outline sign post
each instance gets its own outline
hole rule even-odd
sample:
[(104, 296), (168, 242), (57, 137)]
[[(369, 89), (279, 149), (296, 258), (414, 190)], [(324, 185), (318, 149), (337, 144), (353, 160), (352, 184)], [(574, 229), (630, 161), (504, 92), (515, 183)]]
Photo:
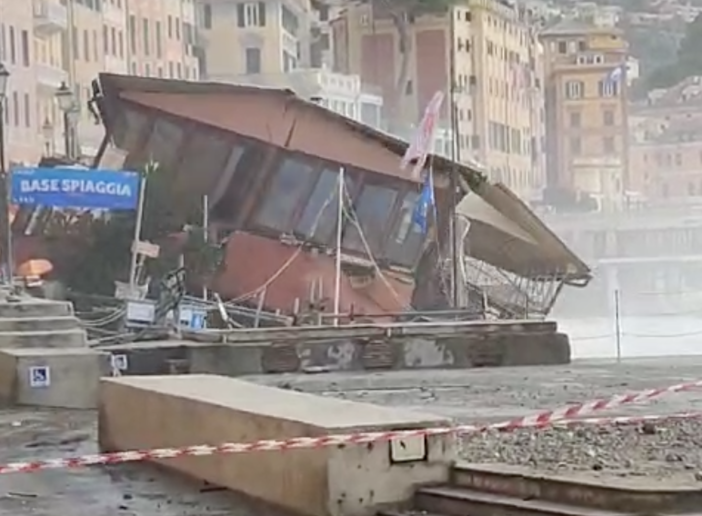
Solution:
[(143, 219), (143, 215), (145, 199), (146, 177), (145, 177), (140, 180), (138, 202), (136, 217), (135, 229), (133, 243), (131, 253), (131, 258), (129, 276), (129, 282), (130, 296), (136, 287), (137, 275), (137, 267), (139, 254), (136, 248), (141, 239), (141, 234)]
[[(7, 178), (8, 190), (7, 197), (8, 205), (34, 206), (61, 209), (66, 208), (93, 210), (134, 210), (139, 202), (142, 209), (144, 204), (140, 200), (140, 175), (134, 172), (99, 169), (86, 169), (67, 167), (44, 168), (40, 167), (18, 167)], [(9, 231), (5, 244), (8, 248), (8, 257), (7, 262), (11, 281), (13, 268), (12, 257), (12, 237)], [(141, 212), (137, 218), (137, 225), (140, 230)]]

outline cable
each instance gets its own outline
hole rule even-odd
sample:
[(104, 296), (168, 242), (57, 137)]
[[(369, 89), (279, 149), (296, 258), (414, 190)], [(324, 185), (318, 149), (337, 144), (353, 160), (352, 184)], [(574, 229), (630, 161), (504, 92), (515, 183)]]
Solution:
[(344, 189), (344, 193), (349, 203), (348, 213), (344, 202), (343, 208), (344, 212), (357, 229), (358, 233), (367, 255), (373, 266), (376, 273), (391, 293), (403, 308), (404, 311), (411, 308), (400, 296), (389, 281), (385, 276), (382, 270), (377, 263), (373, 255), (364, 233), (358, 220), (349, 195), (346, 189)]
[[(280, 277), (302, 252), (302, 247), (298, 247), (294, 253), (284, 262), (279, 269), (260, 286), (255, 289), (248, 292), (228, 301), (225, 305), (246, 300), (251, 298), (260, 293), (264, 290)], [(310, 238), (314, 237), (319, 225), (321, 221), (322, 215), (336, 195), (336, 190), (332, 190), (332, 191), (322, 207), (317, 214), (310, 230)]]
[(672, 334), (639, 334), (624, 332), (623, 331), (622, 336), (625, 336), (637, 338), (680, 338), (696, 336), (702, 335), (702, 330), (696, 330), (698, 331), (684, 333)]

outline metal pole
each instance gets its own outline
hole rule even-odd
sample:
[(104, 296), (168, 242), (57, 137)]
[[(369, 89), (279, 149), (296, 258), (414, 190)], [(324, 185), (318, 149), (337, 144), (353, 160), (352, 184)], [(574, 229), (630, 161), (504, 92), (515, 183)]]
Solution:
[(6, 167), (5, 144), (4, 105), (4, 100), (0, 98), (0, 179), (2, 183), (3, 192), (0, 201), (2, 207), (5, 236), (6, 262), (7, 270), (6, 279), (12, 289), (13, 285), (13, 280), (14, 265), (13, 260), (13, 247), (10, 215), (11, 197), (11, 176), (9, 171)]
[(451, 275), (452, 300), (453, 308), (458, 308), (460, 304), (460, 297), (459, 290), (460, 286), (459, 251), (457, 230), (456, 211), (457, 202), (456, 198), (458, 166), (459, 156), (458, 126), (456, 114), (457, 108), (455, 93), (456, 72), (455, 57), (455, 12), (449, 8), (450, 25), (449, 84), (449, 104), (452, 141), (451, 151), (452, 167), (449, 176), (449, 199), (450, 215), (449, 224), (451, 243), (451, 262), (452, 266)]
[(131, 260), (129, 276), (129, 281), (130, 297), (134, 294), (136, 282), (138, 258), (137, 247), (141, 237), (141, 232), (143, 220), (143, 215), (145, 199), (146, 177), (143, 177), (140, 184), (139, 196), (134, 235), (131, 250)]
[(616, 354), (617, 363), (620, 363), (622, 359), (621, 338), (621, 328), (620, 305), (620, 293), (619, 289), (615, 289), (614, 292), (615, 323)]
[[(204, 244), (207, 245), (209, 240), (209, 200), (208, 195), (203, 195), (203, 222), (202, 220), (203, 227), (203, 232)], [(208, 290), (206, 284), (203, 284), (203, 299), (206, 300), (208, 299)]]
[(70, 116), (67, 110), (63, 114), (64, 136), (64, 149), (65, 155), (67, 159), (72, 159), (73, 155), (71, 142), (70, 125)]
[(344, 169), (342, 166), (339, 171), (338, 186), (338, 214), (336, 240), (335, 284), (334, 299), (334, 318), (333, 325), (338, 326), (339, 322), (341, 286), (341, 252), (343, 225), (344, 183)]

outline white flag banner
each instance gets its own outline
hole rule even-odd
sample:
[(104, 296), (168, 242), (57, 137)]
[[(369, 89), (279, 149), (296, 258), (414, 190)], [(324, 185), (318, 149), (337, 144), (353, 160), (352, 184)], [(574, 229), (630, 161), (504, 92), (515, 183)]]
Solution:
[(414, 133), (407, 149), (402, 159), (400, 168), (404, 170), (412, 161), (416, 160), (415, 173), (422, 170), (428, 154), (432, 147), (437, 121), (440, 115), (440, 110), (445, 96), (443, 92), (437, 91), (428, 104), (425, 110), (419, 126)]

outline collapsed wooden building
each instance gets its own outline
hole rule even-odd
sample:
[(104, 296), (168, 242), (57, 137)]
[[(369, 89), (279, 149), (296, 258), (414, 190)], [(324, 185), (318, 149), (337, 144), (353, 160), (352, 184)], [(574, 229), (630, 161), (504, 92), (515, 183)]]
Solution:
[(414, 309), (444, 308), (452, 304), (451, 292), (445, 286), (450, 245), (448, 228), (453, 204), (450, 200), (449, 174), (456, 174), (461, 187), (460, 218), (466, 222), (460, 267), (463, 299), (484, 317), (489, 308), (499, 317), (541, 317), (548, 312), (563, 285), (584, 285), (590, 278), (590, 271), (508, 188), (482, 180), (481, 173), (438, 156), (431, 156), (437, 211), (436, 229), (425, 234), (412, 223), (412, 213), (422, 186), (421, 181), (399, 167), (406, 143), (330, 111), (287, 90), (214, 83), (200, 83), (104, 74), (94, 83), (94, 101), (106, 134), (95, 165), (110, 165), (116, 148), (122, 152), (124, 169), (139, 169), (152, 159), (171, 175), (172, 209), (185, 211), (206, 194), (209, 200), (209, 230), (212, 239), (226, 240), (226, 263), (211, 285), (223, 298), (241, 300), (257, 296), (267, 309), (289, 312), (297, 305), (316, 301), (329, 311), (335, 287), (336, 195), (339, 171), (343, 166), (347, 193), (358, 224), (344, 222), (342, 244), (341, 312), (379, 314)]

